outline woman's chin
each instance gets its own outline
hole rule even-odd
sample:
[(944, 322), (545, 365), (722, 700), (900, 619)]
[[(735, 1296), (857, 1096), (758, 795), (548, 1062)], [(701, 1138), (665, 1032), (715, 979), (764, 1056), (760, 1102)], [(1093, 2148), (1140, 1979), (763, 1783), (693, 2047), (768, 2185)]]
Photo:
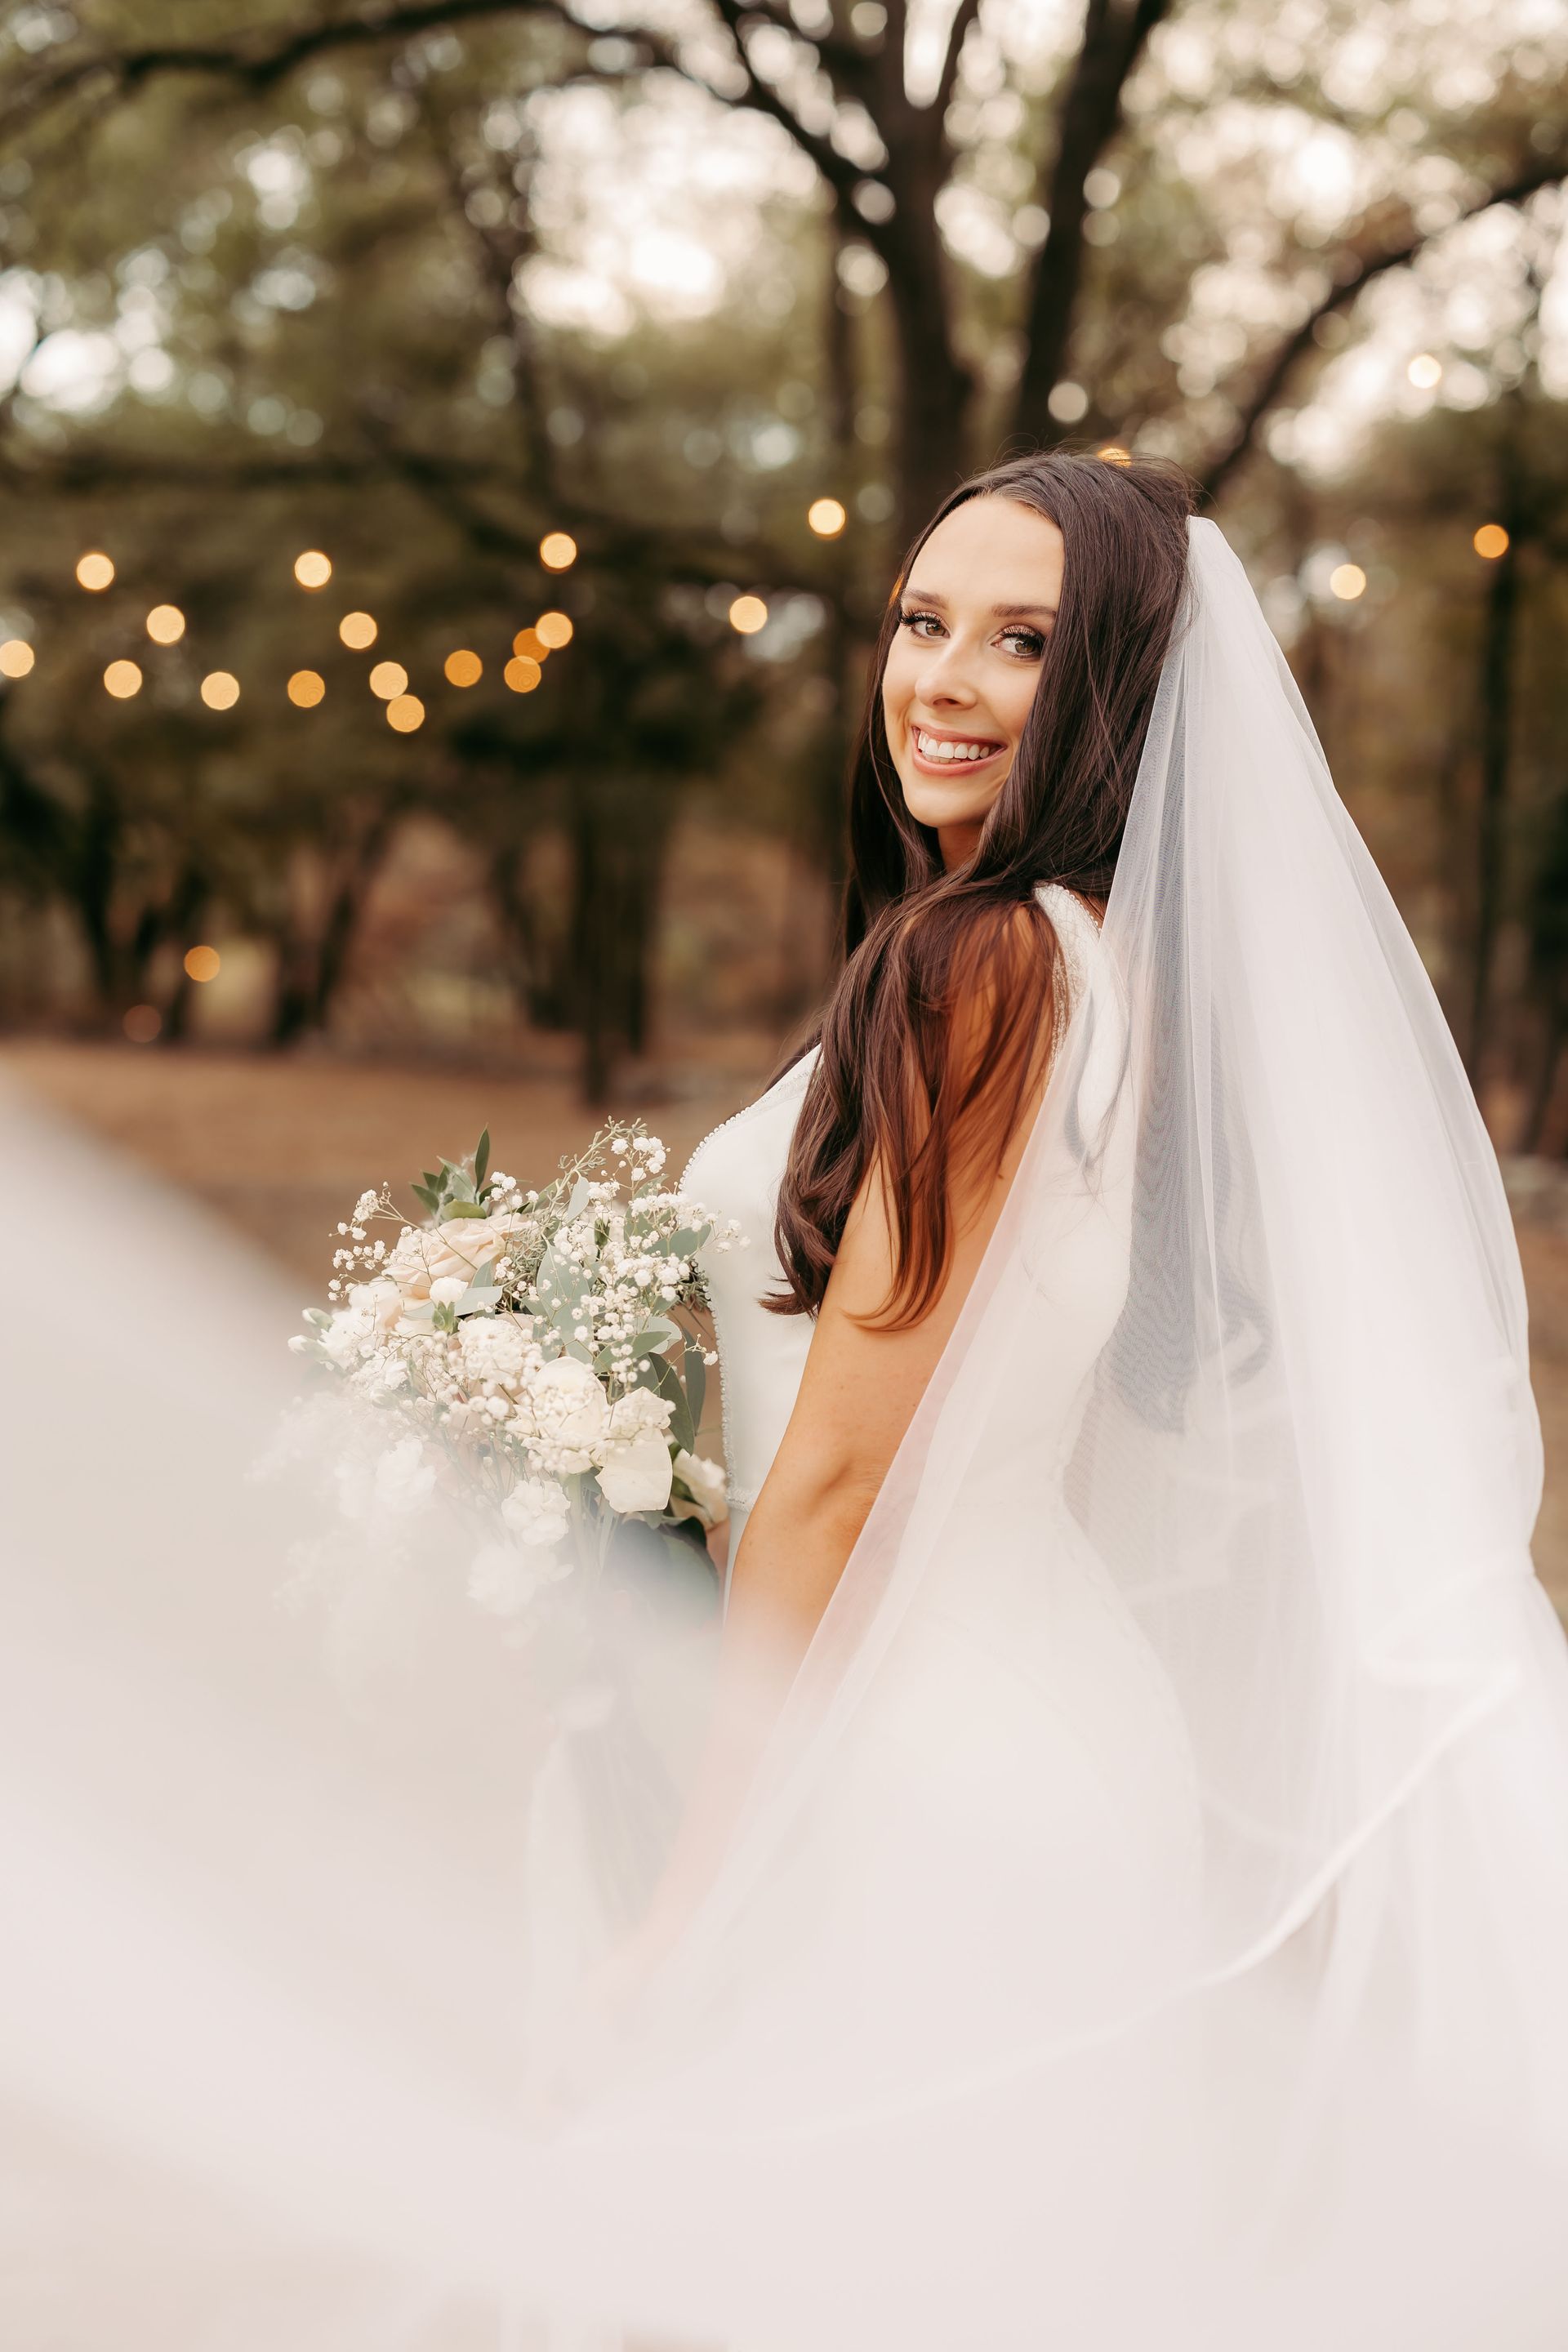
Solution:
[(966, 790), (955, 780), (952, 783), (908, 773), (900, 778), (907, 809), (919, 824), (937, 831), (971, 826), (978, 831), (995, 799), (999, 786), (981, 791)]

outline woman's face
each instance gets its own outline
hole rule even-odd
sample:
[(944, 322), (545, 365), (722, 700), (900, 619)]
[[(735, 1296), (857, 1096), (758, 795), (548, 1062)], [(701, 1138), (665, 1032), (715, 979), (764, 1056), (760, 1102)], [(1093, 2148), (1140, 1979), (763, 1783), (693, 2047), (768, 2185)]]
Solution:
[(998, 496), (973, 498), (943, 520), (921, 548), (900, 595), (900, 620), (889, 655), (883, 686), (884, 721), (891, 755), (910, 814), (938, 833), (944, 863), (951, 870), (974, 854), (984, 820), (1009, 772), (1036, 691), (1040, 665), (1060, 598), (1064, 543), (1057, 526), (1033, 510)]

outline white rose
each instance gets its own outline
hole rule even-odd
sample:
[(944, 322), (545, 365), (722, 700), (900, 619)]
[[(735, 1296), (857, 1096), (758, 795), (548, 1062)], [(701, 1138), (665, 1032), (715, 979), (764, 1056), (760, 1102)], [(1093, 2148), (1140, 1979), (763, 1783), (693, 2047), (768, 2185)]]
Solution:
[(598, 1472), (598, 1483), (605, 1499), (616, 1512), (662, 1511), (668, 1502), (671, 1486), (671, 1459), (665, 1433), (649, 1430), (608, 1448)]
[(561, 1541), (568, 1532), (570, 1522), (567, 1500), (563, 1489), (553, 1481), (522, 1477), (500, 1504), (503, 1520), (522, 1544), (531, 1549), (548, 1550)]
[(437, 1281), (459, 1280), (466, 1288), (478, 1269), (487, 1266), (531, 1221), (513, 1212), (502, 1212), (487, 1218), (449, 1218), (435, 1228), (410, 1229), (397, 1243), (387, 1266), (405, 1299), (423, 1300), (430, 1297)]
[(530, 1379), (523, 1402), (523, 1426), (559, 1450), (559, 1466), (569, 1473), (592, 1469), (607, 1433), (609, 1408), (603, 1387), (590, 1367), (578, 1359), (563, 1355), (542, 1365)]
[(673, 1465), (674, 1473), (689, 1489), (709, 1525), (717, 1527), (728, 1518), (727, 1475), (721, 1465), (682, 1448), (676, 1453)]

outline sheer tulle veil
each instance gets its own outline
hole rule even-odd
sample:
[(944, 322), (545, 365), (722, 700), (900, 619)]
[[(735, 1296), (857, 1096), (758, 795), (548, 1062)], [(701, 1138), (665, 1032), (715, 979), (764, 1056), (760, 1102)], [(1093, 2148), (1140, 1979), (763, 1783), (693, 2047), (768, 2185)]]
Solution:
[[(43, 1168), (82, 1208), (79, 1252), (12, 1266), (0, 1818), (8, 1923), (0, 1957), (7, 2339), (77, 2345), (379, 2347), (595, 2341), (599, 2326), (742, 2347), (1554, 2347), (1568, 2276), (1558, 2224), (1568, 2141), (1568, 1676), (1528, 1550), (1542, 1481), (1519, 1260), (1493, 1151), (1415, 949), (1348, 815), (1243, 570), (1213, 523), (1193, 522), (1188, 602), (1162, 681), (1110, 901), (1020, 1172), (980, 1276), (778, 1723), (725, 1856), (684, 1941), (614, 2028), (578, 1998), (658, 1874), (668, 1814), (627, 1797), (689, 1767), (713, 1643), (679, 1619), (650, 1631), (611, 1708), (546, 1725), (526, 1705), (517, 1658), (468, 1605), (437, 1497), (356, 1493), (324, 1602), (280, 1606), (290, 1545), (346, 1485), (342, 1459), (247, 1476), (287, 1381), (276, 1302), (189, 1214), (11, 1103), (12, 1218), (25, 1230)], [(1051, 1373), (1089, 1296), (1114, 1302), (1065, 1412)]]

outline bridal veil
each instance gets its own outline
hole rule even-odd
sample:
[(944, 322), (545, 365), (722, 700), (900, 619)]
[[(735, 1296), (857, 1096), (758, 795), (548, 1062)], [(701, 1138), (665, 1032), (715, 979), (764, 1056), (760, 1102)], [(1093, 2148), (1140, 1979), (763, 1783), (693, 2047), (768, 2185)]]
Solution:
[[(522, 1661), (469, 1606), (438, 1496), (395, 1491), (344, 1452), (249, 1475), (288, 1383), (283, 1317), (264, 1285), (176, 1206), (14, 1103), (5, 1107), (13, 1231), (41, 1216), (52, 1244), (10, 1267), (0, 1748), (0, 2333), (68, 2352), (328, 2352), (630, 2342), (784, 2352), (957, 2352), (960, 2347), (1229, 2352), (1418, 2342), (1426, 2352), (1556, 2352), (1568, 2296), (1568, 1674), (1528, 1552), (1542, 1481), (1519, 1260), (1493, 1151), (1416, 951), (1348, 815), (1246, 576), (1213, 523), (1193, 522), (1187, 604), (1163, 674), (1110, 898), (1018, 1178), (971, 1297), (805, 1661), (703, 1906), (654, 1983), (612, 2021), (579, 1996), (656, 1877), (713, 1663), (710, 1632), (681, 1612), (605, 1631), (619, 1664), (607, 1697), (542, 1717)], [(292, 1555), (331, 1509), (321, 1599), (289, 1607)]]

